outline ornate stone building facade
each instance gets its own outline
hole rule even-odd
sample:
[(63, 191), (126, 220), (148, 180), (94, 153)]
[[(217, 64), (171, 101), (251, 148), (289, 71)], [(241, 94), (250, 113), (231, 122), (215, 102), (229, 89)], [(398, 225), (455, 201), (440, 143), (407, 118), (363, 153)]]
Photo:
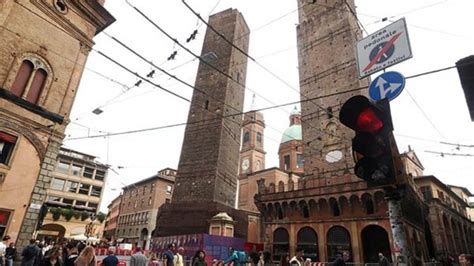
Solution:
[[(423, 194), (425, 201), (428, 205), (429, 209), (429, 214), (426, 218), (428, 222), (432, 237), (428, 237), (431, 256), (438, 259), (448, 256), (455, 258), (461, 253), (474, 254), (474, 225), (468, 216), (466, 209), (469, 205), (464, 199), (455, 192), (459, 187), (452, 188), (446, 185), (434, 176), (418, 176), (413, 178)], [(469, 192), (466, 188), (460, 188), (463, 190)]]
[[(368, 188), (365, 182), (353, 174), (354, 159), (351, 149), (352, 131), (339, 123), (338, 114), (342, 105), (348, 98), (362, 93), (362, 88), (368, 84), (367, 80), (359, 80), (356, 64), (355, 43), (362, 36), (354, 12), (355, 8), (354, 1), (330, 0), (326, 2), (298, 0), (299, 14), (299, 24), (297, 28), (300, 86), (302, 105), (301, 120), (304, 167), (304, 176), (295, 184), (283, 184), (281, 189), (273, 189), (273, 185), (265, 180), (261, 182), (255, 200), (256, 205), (263, 215), (265, 247), (273, 251), (274, 259), (278, 260), (282, 257), (294, 255), (297, 248), (303, 248), (307, 257), (315, 261), (333, 261), (338, 253), (349, 252), (350, 256), (349, 260), (355, 262), (377, 262), (379, 251), (390, 259), (399, 250), (394, 243), (388, 215), (388, 207), (384, 191), (379, 188)], [(411, 261), (421, 261), (427, 259), (428, 253), (424, 237), (423, 204), (421, 194), (417, 193), (413, 184), (409, 184), (402, 203), (404, 214), (403, 222), (409, 234)]]
[(0, 235), (9, 234), (19, 247), (25, 246), (27, 242), (32, 236), (37, 224), (39, 211), (46, 198), (46, 190), (49, 186), (54, 168), (57, 154), (63, 138), (68, 119), (88, 54), (93, 44), (92, 37), (112, 23), (114, 19), (98, 1), (61, 1), (18, 0), (20, 1), (0, 1), (0, 36), (2, 40), (0, 47), (0, 144), (2, 157), (0, 163), (0, 210), (2, 214), (0, 229)]

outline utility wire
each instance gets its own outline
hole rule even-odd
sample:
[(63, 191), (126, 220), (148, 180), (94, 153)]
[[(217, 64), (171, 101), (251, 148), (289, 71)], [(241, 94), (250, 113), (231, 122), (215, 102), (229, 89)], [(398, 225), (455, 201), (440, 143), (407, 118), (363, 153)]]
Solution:
[[(109, 133), (106, 135), (100, 135), (81, 137), (77, 137), (66, 139), (69, 140), (74, 140), (94, 138), (103, 137), (108, 136), (123, 135), (142, 132), (162, 129), (188, 125), (184, 121), (183, 123), (179, 123), (162, 126), (126, 131), (113, 133)], [(275, 105), (253, 110), (254, 111), (258, 112), (297, 104), (301, 104), (303, 102), (330, 97), (346, 93), (354, 92), (358, 90), (366, 89), (368, 86), (362, 86), (357, 88), (349, 90), (316, 97), (304, 100), (290, 102), (282, 104)], [(430, 71), (418, 74), (413, 75), (410, 77), (418, 77), (435, 73), (440, 71), (434, 70), (435, 71)], [(436, 141), (432, 140), (415, 137), (399, 134), (396, 135), (409, 138), (414, 138), (422, 140), (431, 141)], [(192, 123), (197, 123), (210, 121), (215, 119), (204, 119), (206, 120), (200, 120)], [(229, 117), (231, 116), (240, 115), (245, 114), (243, 112), (234, 114), (225, 115)], [(446, 70), (451, 68), (441, 68)]]
[[(162, 33), (166, 36), (171, 40), (205, 64), (215, 70), (220, 74), (223, 75), (241, 86), (245, 88), (245, 84), (243, 84), (236, 80), (231, 76), (224, 72), (200, 57), (183, 45), (175, 38), (174, 38), (167, 32), (159, 26), (147, 16), (139, 9), (131, 4), (128, 0), (125, 0), (125, 2), (144, 18), (149, 22)], [(344, 137), (338, 136), (333, 134), (314, 127), (309, 123), (307, 124), (316, 130), (317, 130), (325, 134), (327, 134), (340, 139), (344, 139)], [(232, 46), (237, 49), (241, 52), (247, 57), (249, 57), (247, 53), (246, 53), (236, 46), (231, 42), (230, 42), (223, 36), (219, 33), (221, 38), (222, 38)], [(301, 93), (298, 90), (279, 77), (275, 74), (268, 70), (274, 77), (275, 77), (289, 86), (294, 90), (299, 93)], [(218, 33), (217, 31), (204, 20), (202, 18), (198, 17), (205, 24), (215, 32)], [(259, 65), (263, 68), (265, 68), (264, 66), (255, 61)], [(320, 108), (325, 111), (328, 112), (325, 108), (321, 107)], [(251, 58), (252, 61), (256, 59)], [(254, 93), (258, 95), (255, 91)], [(313, 102), (313, 104), (317, 104)]]
[(368, 36), (369, 34), (362, 23), (357, 16), (355, 12), (352, 8), (347, 1), (348, 0), (344, 0), (345, 4), (358, 23), (359, 25)]
[[(307, 99), (308, 97), (301, 92), (282, 78), (271, 71), (263, 65), (254, 59), (254, 58), (230, 41), (222, 34), (206, 21), (190, 6), (183, 0), (182, 0), (183, 4), (196, 16), (205, 24), (206, 24), (208, 28), (216, 34), (223, 40), (230, 45), (236, 49), (242, 54), (258, 65), (261, 68), (278, 80), (296, 92), (302, 97)], [(308, 122), (307, 125), (325, 134), (341, 139), (345, 139), (344, 137), (338, 136), (331, 133), (325, 131), (313, 126)], [(313, 101), (309, 101), (323, 111), (330, 115), (335, 115), (325, 108)]]
[(449, 153), (434, 151), (425, 150), (426, 153), (438, 154), (442, 156), (440, 157), (449, 156), (457, 156), (470, 157), (474, 157), (474, 154), (465, 154), (453, 153)]
[(445, 139), (444, 135), (441, 132), (429, 117), (423, 109), (414, 98), (409, 91), (409, 90), (405, 89), (407, 90), (405, 90), (411, 99), (423, 115), (425, 118), (431, 125), (439, 135), (441, 138)]
[[(167, 125), (148, 128), (119, 132), (114, 133), (110, 133), (106, 135), (100, 135), (81, 137), (70, 138), (66, 140), (77, 140), (82, 139), (97, 138), (106, 136), (110, 136), (123, 135), (143, 132), (169, 128), (184, 126), (191, 124), (206, 122), (212, 121), (218, 118), (214, 118), (212, 119), (207, 119), (199, 120), (187, 123), (186, 122)], [(335, 93), (317, 97), (305, 100), (291, 102), (272, 106), (257, 109), (251, 111), (259, 112), (267, 110), (279, 108), (292, 105), (298, 104), (302, 102), (329, 97), (352, 92), (367, 88), (366, 86), (361, 87), (345, 91)], [(244, 114), (247, 112), (241, 112), (239, 113), (235, 113), (222, 116), (225, 118)]]
[(178, 94), (168, 90), (160, 85), (153, 82), (146, 78), (142, 76), (115, 60), (98, 50), (94, 49), (92, 50), (94, 51), (107, 59), (123, 69), (128, 72), (136, 76), (142, 80), (150, 84), (155, 87), (164, 91), (185, 101), (190, 102), (190, 100)]

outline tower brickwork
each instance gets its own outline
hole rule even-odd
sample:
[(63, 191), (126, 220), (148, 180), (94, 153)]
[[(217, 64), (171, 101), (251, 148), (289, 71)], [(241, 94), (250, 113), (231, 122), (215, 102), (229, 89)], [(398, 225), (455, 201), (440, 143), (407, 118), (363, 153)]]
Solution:
[[(299, 24), (297, 28), (300, 86), (302, 100), (310, 98), (314, 100), (302, 102), (302, 129), (304, 145), (304, 170), (306, 178), (321, 178), (320, 186), (328, 185), (327, 182), (335, 182), (329, 177), (338, 176), (347, 173), (354, 164), (351, 151), (351, 142), (352, 136), (350, 130), (339, 123), (338, 114), (341, 106), (348, 98), (361, 93), (361, 90), (353, 90), (367, 84), (367, 80), (359, 80), (356, 63), (356, 42), (361, 36), (361, 32), (358, 26), (355, 16), (352, 12), (355, 8), (353, 0), (330, 0), (322, 4), (316, 1), (298, 0), (299, 11)], [(354, 181), (358, 180), (354, 177)]]
[[(244, 87), (238, 84), (209, 66), (201, 62), (199, 66), (195, 84), (196, 88), (205, 92), (205, 94), (196, 91), (193, 95), (178, 168), (177, 183), (173, 198), (173, 202), (186, 201), (216, 201), (231, 206), (235, 206), (236, 184), (238, 169), (242, 116), (238, 115), (222, 118), (230, 114), (243, 112)], [(234, 48), (209, 28), (206, 33), (201, 56), (211, 64), (231, 76), (241, 84), (245, 84), (247, 57)], [(229, 9), (209, 17), (210, 25), (244, 51), (248, 51), (248, 28), (242, 16), (237, 10)], [(194, 123), (200, 120), (208, 120), (204, 122)]]
[[(188, 117), (188, 124), (186, 128), (178, 168), (174, 193), (170, 204), (165, 204), (158, 213), (156, 236), (173, 235), (193, 233), (207, 233), (209, 228), (209, 220), (219, 212), (225, 211), (235, 220), (240, 221), (235, 230), (236, 236), (245, 236), (246, 229), (245, 215), (240, 216), (234, 208), (236, 198), (242, 118), (244, 95), (244, 87), (246, 75), (247, 57), (208, 27), (205, 36), (201, 56), (208, 64), (201, 62), (199, 66), (195, 84), (196, 89), (193, 95)], [(240, 49), (247, 52), (249, 41), (249, 29), (241, 13), (234, 9), (229, 9), (213, 15), (209, 18), (209, 25)], [(232, 78), (222, 74), (208, 65), (209, 63)]]

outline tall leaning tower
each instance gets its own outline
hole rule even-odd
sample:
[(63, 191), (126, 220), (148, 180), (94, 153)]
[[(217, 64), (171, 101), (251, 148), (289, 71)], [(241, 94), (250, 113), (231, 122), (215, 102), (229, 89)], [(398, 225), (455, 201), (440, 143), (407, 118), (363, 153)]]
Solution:
[[(359, 80), (356, 63), (356, 54), (355, 45), (361, 34), (354, 14), (355, 8), (353, 0), (329, 0), (322, 3), (318, 1), (298, 0), (299, 14), (299, 24), (297, 31), (301, 100), (314, 99), (309, 101), (302, 101), (302, 124), (304, 147), (304, 170), (306, 178), (320, 178), (319, 184), (323, 186), (336, 180), (330, 177), (343, 175), (354, 165), (351, 150), (351, 131), (339, 123), (338, 117), (341, 106), (347, 99), (362, 92), (356, 89), (367, 84), (367, 80)], [(354, 176), (354, 181), (358, 180)]]
[[(234, 219), (238, 219), (234, 209), (236, 196), (242, 117), (244, 94), (244, 86), (246, 78), (247, 57), (214, 32), (208, 28), (206, 33), (201, 56), (207, 63), (200, 62), (195, 84), (196, 89), (193, 95), (188, 117), (175, 186), (171, 203), (163, 206), (158, 216), (156, 236), (194, 233), (206, 233), (209, 229), (208, 220), (221, 211), (227, 211)], [(249, 30), (241, 13), (234, 9), (229, 9), (210, 16), (208, 23), (228, 40), (244, 51), (248, 51), (249, 35)], [(246, 227), (245, 223), (240, 223), (241, 228)], [(220, 73), (215, 68), (220, 70), (226, 74)], [(236, 227), (236, 234), (240, 231)]]

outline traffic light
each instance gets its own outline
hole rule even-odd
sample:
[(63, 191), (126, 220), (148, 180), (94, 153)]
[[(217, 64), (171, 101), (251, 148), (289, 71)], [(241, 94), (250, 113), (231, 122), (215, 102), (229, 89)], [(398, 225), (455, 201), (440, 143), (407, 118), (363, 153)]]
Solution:
[(461, 83), (465, 96), (469, 111), (471, 119), (471, 121), (474, 121), (474, 55), (471, 55), (456, 62), (456, 66), (458, 71)]
[(357, 161), (354, 170), (355, 174), (366, 181), (369, 187), (386, 185), (390, 185), (396, 183), (396, 173), (394, 167), (392, 147), (391, 143), (393, 138), (392, 132), (393, 128), (388, 99), (384, 99), (374, 103), (370, 102), (366, 97), (359, 95), (351, 98), (346, 101), (341, 108), (339, 116), (341, 123), (355, 131), (355, 136), (352, 141), (352, 148), (355, 153)]

